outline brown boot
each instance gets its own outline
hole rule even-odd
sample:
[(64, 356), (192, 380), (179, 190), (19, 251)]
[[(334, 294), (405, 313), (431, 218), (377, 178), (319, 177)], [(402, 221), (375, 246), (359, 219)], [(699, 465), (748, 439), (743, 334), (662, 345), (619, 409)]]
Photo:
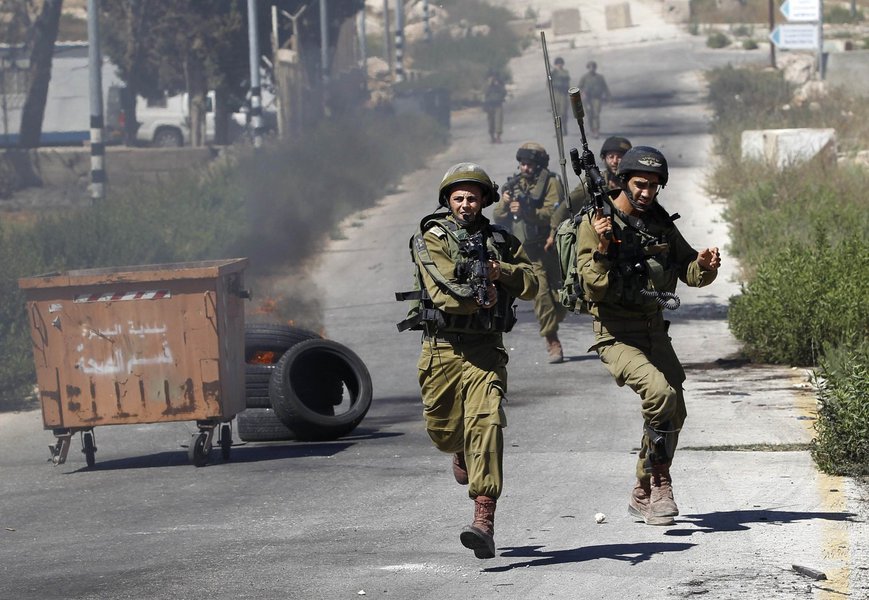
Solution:
[(564, 359), (562, 346), (556, 332), (545, 336), (549, 358), (548, 363), (553, 364), (562, 363)]
[(671, 518), (679, 514), (678, 508), (675, 502), (673, 494), (672, 483), (669, 471), (669, 465), (663, 464), (652, 466), (651, 490), (649, 510), (650, 516), (656, 518)]
[(476, 557), (480, 559), (495, 558), (494, 527), (494, 517), (496, 506), (496, 499), (485, 496), (476, 496), (475, 501), (475, 510), (473, 523), (463, 529), (460, 535), (460, 541), (465, 547), (473, 550)]
[(464, 453), (455, 453), (452, 458), (452, 469), (455, 480), (461, 485), (467, 485), (469, 481), (468, 476)]
[(672, 525), (674, 522), (671, 516), (656, 516), (652, 514), (650, 509), (651, 503), (652, 487), (649, 480), (646, 479), (642, 480), (638, 480), (632, 491), (628, 506), (628, 510), (629, 514), (643, 520), (645, 524), (654, 525)]

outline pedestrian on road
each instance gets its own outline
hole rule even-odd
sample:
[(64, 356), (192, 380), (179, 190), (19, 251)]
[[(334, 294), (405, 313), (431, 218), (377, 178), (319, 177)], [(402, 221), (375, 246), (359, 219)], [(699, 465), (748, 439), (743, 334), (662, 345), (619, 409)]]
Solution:
[(569, 99), (568, 91), (571, 85), (569, 72), (564, 67), (565, 62), (563, 58), (558, 57), (554, 60), (553, 67), (550, 71), (557, 113), (561, 118), (561, 128), (562, 134), (567, 134), (567, 129), (568, 113), (571, 109)]
[(401, 299), (418, 300), (398, 329), (420, 329), (425, 333), (417, 368), (427, 432), (438, 450), (452, 454), (452, 472), (458, 484), (468, 485), (468, 493), (475, 503), (473, 523), (462, 530), (459, 541), (479, 558), (495, 557), (494, 517), (497, 500), (502, 493), (503, 431), (507, 421), (502, 404), (507, 390), (507, 353), (501, 336), (515, 324), (514, 299), (530, 300), (536, 295), (538, 284), (530, 262), (518, 239), (502, 228), (490, 224), (480, 211), (498, 200), (498, 188), (479, 165), (466, 162), (451, 166), (441, 181), (438, 198), (441, 206), (449, 210), (425, 216), (410, 244), (416, 268), (417, 291), (396, 295)]
[(668, 164), (662, 153), (653, 147), (637, 146), (625, 153), (616, 172), (622, 189), (610, 191), (612, 216), (605, 216), (603, 210), (590, 210), (580, 224), (577, 245), (577, 265), (594, 320), (595, 342), (593, 346), (619, 386), (627, 385), (640, 396), (644, 426), (636, 469), (637, 481), (631, 493), (628, 508), (630, 514), (651, 525), (671, 525), (679, 512), (674, 499), (670, 469), (686, 414), (683, 392), (685, 373), (673, 349), (668, 333), (669, 322), (663, 318), (663, 308), (679, 307), (675, 291), (678, 279), (695, 288), (709, 285), (716, 277), (721, 261), (717, 246), (696, 251), (685, 241), (673, 222), (679, 215), (669, 215), (657, 201), (658, 193), (668, 183)]
[(560, 268), (557, 253), (554, 248), (547, 247), (547, 240), (550, 235), (553, 217), (559, 206), (561, 195), (561, 183), (557, 175), (548, 170), (549, 156), (544, 147), (537, 142), (525, 142), (519, 148), (515, 157), (519, 164), (519, 171), (505, 183), (502, 201), (496, 204), (493, 213), (493, 220), (498, 224), (510, 228), (513, 234), (520, 240), (532, 263), (539, 282), (539, 290), (534, 300), (534, 310), (539, 324), (541, 337), (545, 338), (549, 363), (563, 363), (563, 349), (558, 336), (559, 323), (565, 318), (567, 311), (558, 299), (557, 292), (560, 286)]
[(491, 143), (501, 143), (501, 138), (503, 131), (503, 105), (506, 98), (506, 90), (505, 85), (499, 74), (495, 70), (491, 70), (488, 75), (487, 84), (484, 94), (483, 108), (487, 115), (488, 129)]
[(586, 66), (588, 71), (581, 78), (579, 82), (579, 87), (582, 93), (583, 101), (583, 106), (588, 117), (593, 138), (598, 138), (600, 134), (600, 116), (602, 103), (610, 98), (610, 93), (605, 79), (601, 74), (597, 73), (597, 63), (594, 61), (589, 61)]
[(605, 171), (603, 175), (609, 189), (619, 189), (619, 185), (617, 176), (617, 170), (622, 158), (626, 152), (632, 148), (631, 142), (626, 138), (618, 136), (611, 136), (606, 139), (601, 147), (600, 156), (605, 165)]

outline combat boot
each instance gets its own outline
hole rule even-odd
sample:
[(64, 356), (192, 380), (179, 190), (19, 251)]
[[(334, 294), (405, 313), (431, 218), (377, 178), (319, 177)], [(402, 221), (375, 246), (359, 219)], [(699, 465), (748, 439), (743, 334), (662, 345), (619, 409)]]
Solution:
[(628, 510), (629, 514), (643, 520), (645, 524), (654, 525), (672, 525), (674, 522), (671, 516), (656, 516), (652, 514), (650, 508), (651, 502), (652, 488), (650, 480), (646, 479), (642, 480), (638, 480), (632, 491), (628, 506)]
[(562, 363), (564, 359), (562, 346), (556, 332), (545, 336), (549, 358), (548, 363), (553, 364)]
[(476, 496), (475, 501), (474, 519), (471, 525), (465, 527), (460, 534), (460, 541), (465, 547), (473, 550), (476, 557), (480, 559), (495, 558), (494, 527), (494, 517), (496, 506), (496, 499), (485, 496)]
[(657, 519), (662, 519), (669, 518), (672, 522), (672, 517), (679, 514), (678, 508), (675, 502), (673, 494), (672, 483), (669, 471), (669, 465), (663, 464), (652, 464), (652, 475), (650, 483), (651, 489), (649, 508), (649, 515)]
[(452, 469), (455, 480), (461, 485), (467, 485), (469, 481), (464, 453), (455, 453), (452, 458)]

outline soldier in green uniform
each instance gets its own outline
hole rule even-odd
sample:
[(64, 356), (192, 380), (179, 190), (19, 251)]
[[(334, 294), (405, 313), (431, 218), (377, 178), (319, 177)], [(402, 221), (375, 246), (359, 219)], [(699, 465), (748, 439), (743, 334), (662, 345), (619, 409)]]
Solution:
[(571, 110), (568, 93), (570, 86), (570, 74), (564, 67), (565, 62), (562, 57), (558, 57), (554, 60), (553, 67), (550, 71), (556, 105), (556, 109), (561, 118), (561, 122), (562, 134), (566, 134), (568, 118)]
[(515, 157), (519, 164), (519, 172), (508, 180), (504, 188), (501, 202), (496, 204), (493, 213), (495, 223), (511, 228), (513, 234), (520, 240), (532, 263), (539, 282), (539, 291), (534, 302), (534, 309), (540, 328), (540, 336), (545, 337), (549, 363), (563, 363), (563, 349), (557, 334), (560, 322), (565, 318), (567, 311), (558, 300), (557, 291), (560, 286), (560, 270), (557, 253), (552, 249), (547, 250), (546, 245), (551, 229), (551, 223), (561, 197), (561, 183), (557, 175), (548, 170), (549, 156), (544, 147), (534, 141), (521, 144)]
[(670, 215), (657, 203), (658, 190), (668, 183), (668, 166), (665, 158), (656, 148), (637, 146), (625, 153), (616, 172), (622, 189), (611, 191), (605, 208), (588, 211), (579, 226), (577, 245), (577, 265), (594, 320), (595, 349), (619, 386), (627, 385), (640, 396), (644, 428), (636, 470), (637, 481), (631, 493), (628, 509), (631, 514), (652, 525), (671, 525), (678, 511), (673, 495), (670, 468), (686, 413), (683, 391), (685, 374), (672, 346), (668, 333), (669, 322), (663, 319), (663, 308), (677, 308), (679, 303), (675, 292), (677, 279), (694, 288), (708, 285), (715, 279), (721, 263), (718, 247), (695, 251), (684, 239), (674, 224), (677, 215)]
[(589, 120), (592, 136), (596, 138), (600, 136), (600, 114), (603, 101), (609, 99), (610, 93), (604, 77), (597, 72), (597, 64), (594, 60), (587, 63), (587, 73), (582, 76), (579, 82), (579, 87), (582, 93), (585, 112)]
[(396, 294), (399, 299), (417, 301), (398, 329), (421, 329), (424, 333), (418, 369), (427, 432), (438, 450), (452, 454), (452, 470), (457, 483), (468, 485), (468, 493), (475, 503), (474, 520), (460, 534), (460, 542), (479, 558), (495, 557), (494, 518), (496, 502), (502, 492), (503, 432), (506, 422), (503, 403), (507, 389), (507, 353), (501, 336), (515, 324), (514, 299), (531, 300), (537, 292), (537, 279), (519, 240), (500, 227), (492, 225), (480, 211), (498, 200), (497, 187), (479, 165), (465, 162), (452, 166), (441, 180), (438, 202), (449, 212), (437, 212), (422, 219), (418, 233), (411, 239), (411, 252), (416, 268), (416, 291)]
[(483, 108), (487, 115), (488, 129), (491, 143), (501, 143), (501, 136), (503, 132), (503, 104), (506, 98), (506, 90), (505, 85), (496, 71), (490, 71), (485, 92), (484, 93)]
[(631, 142), (626, 138), (618, 136), (611, 136), (606, 139), (602, 145), (600, 153), (600, 157), (604, 162), (606, 169), (603, 175), (609, 189), (618, 189), (619, 185), (617, 177), (617, 170), (622, 158), (626, 152), (632, 148)]

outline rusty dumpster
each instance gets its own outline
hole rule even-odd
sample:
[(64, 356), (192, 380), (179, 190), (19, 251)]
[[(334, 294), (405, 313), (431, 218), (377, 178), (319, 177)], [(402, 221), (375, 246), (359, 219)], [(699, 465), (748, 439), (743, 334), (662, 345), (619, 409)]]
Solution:
[(54, 464), (65, 463), (71, 437), (80, 431), (87, 464), (93, 467), (96, 451), (94, 426), (134, 424), (195, 420), (198, 428), (189, 445), (189, 458), (197, 467), (206, 464), (215, 428), (220, 425), (217, 443), (227, 460), (232, 442), (230, 421), (245, 408), (244, 381), (244, 298), (249, 297), (242, 281), (247, 258), (78, 270), (19, 279), (19, 287), (25, 292), (44, 428), (53, 431), (57, 442), (50, 447)]

